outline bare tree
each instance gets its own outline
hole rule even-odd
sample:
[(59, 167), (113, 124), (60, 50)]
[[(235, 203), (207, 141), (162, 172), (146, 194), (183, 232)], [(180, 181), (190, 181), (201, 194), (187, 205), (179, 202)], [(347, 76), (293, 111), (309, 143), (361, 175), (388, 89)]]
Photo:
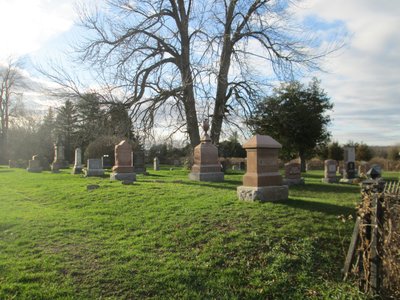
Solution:
[(175, 121), (177, 130), (185, 128), (193, 147), (199, 143), (200, 137), (198, 126), (199, 118), (211, 116), (211, 137), (214, 143), (218, 143), (223, 124), (238, 116), (242, 117), (248, 115), (252, 110), (254, 101), (262, 90), (260, 86), (266, 82), (253, 75), (252, 64), (255, 59), (269, 62), (274, 74), (280, 76), (290, 76), (298, 67), (316, 68), (318, 59), (328, 52), (316, 53), (311, 51), (312, 39), (303, 35), (297, 24), (293, 24), (290, 9), (297, 1), (283, 0), (144, 0), (139, 1), (119, 0), (108, 0), (106, 10), (99, 9), (94, 14), (88, 9), (82, 8), (80, 12), (81, 24), (90, 31), (84, 43), (77, 45), (81, 59), (99, 70), (99, 74), (113, 74), (113, 88), (122, 89), (127, 92), (125, 104), (131, 108), (132, 116), (146, 128), (152, 128), (160, 114), (167, 115)]
[(10, 117), (14, 114), (12, 113), (18, 111), (18, 106), (20, 98), (22, 94), (20, 89), (24, 86), (23, 78), (18, 70), (18, 63), (10, 58), (4, 67), (0, 67), (0, 155), (0, 160), (5, 161), (8, 159), (8, 134), (10, 122)]

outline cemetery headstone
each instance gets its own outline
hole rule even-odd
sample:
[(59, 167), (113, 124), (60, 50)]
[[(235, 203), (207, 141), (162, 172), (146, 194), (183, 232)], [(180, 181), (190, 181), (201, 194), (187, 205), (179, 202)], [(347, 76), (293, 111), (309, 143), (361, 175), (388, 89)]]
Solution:
[(38, 173), (42, 172), (43, 168), (41, 167), (40, 160), (38, 155), (34, 155), (32, 158), (32, 160), (29, 160), (29, 164), (27, 170), (29, 172)]
[(54, 173), (58, 173), (60, 168), (66, 167), (65, 166), (65, 165), (64, 146), (59, 142), (54, 144), (54, 160), (51, 166), (51, 171)]
[(84, 172), (87, 177), (94, 176), (103, 176), (104, 174), (104, 170), (102, 166), (102, 162), (101, 159), (88, 159), (87, 162), (87, 167), (85, 170), (84, 168)]
[(211, 140), (207, 132), (209, 128), (208, 120), (203, 120), (203, 127), (204, 133), (202, 137), (199, 145), (194, 148), (194, 163), (191, 169), (191, 173), (189, 175), (189, 179), (199, 181), (220, 182), (224, 180), (224, 174), (221, 170), (221, 165), (219, 161), (218, 154), (218, 150), (216, 146), (211, 143)]
[(371, 166), (371, 167), (367, 172), (368, 177), (375, 180), (376, 179), (381, 178), (382, 174), (382, 170), (380, 166), (376, 164), (375, 164)]
[(82, 173), (82, 152), (81, 148), (76, 148), (75, 151), (75, 159), (73, 168), (72, 173), (73, 174), (78, 174)]
[(300, 185), (304, 184), (304, 180), (301, 176), (301, 167), (300, 163), (292, 162), (290, 163), (286, 163), (285, 166), (285, 177), (283, 181), (284, 184), (289, 186), (294, 185)]
[(339, 181), (342, 183), (353, 183), (355, 178), (356, 178), (355, 157), (355, 147), (353, 146), (347, 146), (349, 147), (344, 147), (344, 163), (343, 178)]
[(265, 202), (268, 201), (276, 201), (288, 199), (288, 186), (283, 184), (282, 177), (279, 172), (278, 155), (279, 151), (282, 147), (281, 144), (276, 141), (271, 137), (266, 135), (255, 135), (244, 144), (243, 146), (247, 153), (247, 170), (243, 178), (243, 186), (239, 186), (237, 189), (237, 195), (240, 200), (257, 201)]
[(155, 157), (153, 160), (153, 167), (154, 171), (156, 171), (160, 170), (159, 161), (158, 157)]
[(103, 168), (106, 169), (111, 169), (113, 167), (113, 163), (112, 158), (108, 155), (104, 155), (101, 157)]
[(325, 160), (324, 165), (324, 177), (322, 180), (323, 182), (330, 183), (334, 183), (338, 182), (338, 179), (336, 175), (337, 168), (337, 164), (336, 160)]
[(140, 147), (137, 147), (133, 153), (133, 155), (134, 169), (136, 174), (146, 174), (145, 158), (145, 154), (144, 150)]
[(120, 180), (125, 182), (129, 181), (132, 182), (136, 180), (136, 174), (134, 173), (134, 169), (132, 157), (132, 147), (126, 140), (122, 140), (119, 144), (115, 146), (115, 164), (112, 168), (112, 172), (110, 175), (110, 180)]

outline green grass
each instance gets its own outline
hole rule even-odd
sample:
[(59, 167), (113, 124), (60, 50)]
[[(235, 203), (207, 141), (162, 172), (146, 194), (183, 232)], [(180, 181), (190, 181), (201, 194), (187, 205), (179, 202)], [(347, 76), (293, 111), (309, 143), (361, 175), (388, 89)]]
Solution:
[[(69, 174), (70, 170), (64, 170), (59, 174), (44, 172), (40, 174), (29, 173), (24, 170), (0, 167), (0, 299), (131, 299), (154, 298), (187, 299), (213, 298), (218, 299), (351, 299), (365, 299), (352, 284), (342, 282), (340, 273), (354, 222), (342, 222), (337, 216), (355, 215), (354, 207), (359, 197), (359, 186), (320, 184), (321, 172), (309, 172), (306, 176), (306, 186), (290, 187), (290, 200), (278, 203), (250, 203), (237, 200), (236, 187), (241, 184), (242, 173), (227, 174), (225, 183), (209, 183), (188, 181), (186, 170), (165, 168), (158, 172), (151, 171), (149, 176), (138, 175), (134, 185), (123, 185), (119, 182), (110, 182), (108, 178), (88, 178)], [(87, 184), (98, 184), (101, 188), (91, 191), (86, 191)]]

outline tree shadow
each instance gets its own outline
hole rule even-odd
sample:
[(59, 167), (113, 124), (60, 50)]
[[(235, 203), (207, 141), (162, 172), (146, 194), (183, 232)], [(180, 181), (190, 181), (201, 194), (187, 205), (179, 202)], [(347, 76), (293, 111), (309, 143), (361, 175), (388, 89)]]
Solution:
[(316, 179), (321, 178), (321, 180), (324, 176), (322, 172), (322, 174), (315, 174), (305, 173), (300, 174), (303, 175), (301, 176), (305, 178)]
[(349, 215), (355, 213), (355, 208), (327, 203), (310, 201), (302, 200), (300, 199), (290, 198), (284, 201), (274, 202), (274, 205), (281, 205), (288, 206), (293, 208), (311, 211), (325, 213), (325, 214), (338, 216), (339, 215)]
[(308, 185), (307, 184), (303, 185), (292, 186), (289, 188), (298, 191), (308, 191), (312, 192), (331, 193), (352, 193), (356, 192), (360, 190), (360, 187), (357, 185), (335, 184), (331, 184), (325, 183)]
[[(202, 186), (220, 189), (233, 190), (237, 191), (236, 190), (237, 186), (235, 185), (241, 185), (241, 181), (231, 180), (227, 180), (222, 182), (209, 183), (205, 181), (184, 181), (180, 182), (180, 184), (196, 186), (202, 187)], [(221, 185), (223, 183), (227, 183), (231, 185), (233, 186)]]
[(143, 177), (145, 178), (149, 178), (153, 177), (157, 178), (162, 177), (168, 177), (165, 175), (150, 173), (149, 173), (145, 175), (142, 174)]

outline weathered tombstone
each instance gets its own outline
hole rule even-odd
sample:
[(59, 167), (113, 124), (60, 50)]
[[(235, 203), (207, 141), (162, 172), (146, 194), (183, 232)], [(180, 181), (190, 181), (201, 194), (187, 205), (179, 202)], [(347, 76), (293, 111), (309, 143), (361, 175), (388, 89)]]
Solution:
[(211, 140), (207, 132), (209, 128), (208, 120), (203, 120), (203, 127), (204, 133), (202, 137), (199, 145), (194, 148), (194, 163), (191, 169), (191, 173), (189, 175), (189, 179), (194, 180), (200, 181), (204, 181), (219, 182), (224, 180), (224, 174), (221, 170), (221, 165), (219, 161), (218, 154), (218, 150), (216, 146), (211, 143)]
[(159, 161), (158, 157), (155, 157), (153, 160), (153, 167), (154, 171), (156, 171), (160, 170)]
[(85, 175), (89, 177), (92, 176), (103, 176), (104, 174), (104, 170), (102, 166), (102, 162), (101, 159), (88, 159), (87, 162), (87, 167), (84, 171)]
[(343, 178), (339, 181), (342, 183), (353, 183), (354, 179), (356, 178), (355, 157), (355, 147), (353, 146), (347, 146), (349, 147), (344, 147), (344, 163)]
[(17, 162), (14, 160), (9, 160), (9, 168), (16, 168), (17, 166)]
[(112, 168), (112, 172), (110, 175), (110, 180), (120, 180), (126, 182), (132, 182), (136, 180), (136, 174), (134, 173), (134, 169), (132, 157), (132, 147), (126, 140), (122, 140), (119, 144), (115, 146), (115, 164)]
[(322, 182), (330, 183), (334, 183), (338, 182), (338, 178), (336, 176), (337, 167), (337, 163), (336, 160), (331, 160), (331, 159), (329, 160), (325, 160), (324, 165), (324, 177), (322, 180)]
[(40, 160), (38, 155), (34, 155), (32, 158), (32, 160), (29, 160), (29, 165), (27, 169), (28, 172), (38, 173), (42, 172), (43, 168), (41, 167)]
[(140, 147), (137, 147), (133, 153), (133, 157), (134, 167), (135, 173), (140, 174), (146, 174), (145, 158), (145, 154), (144, 150)]
[(279, 172), (278, 153), (282, 147), (279, 143), (269, 136), (265, 135), (255, 135), (243, 145), (247, 153), (247, 170), (243, 178), (243, 186), (239, 186), (237, 189), (237, 195), (240, 200), (259, 201), (263, 202), (270, 201), (276, 201), (288, 199), (288, 186), (282, 184), (282, 177)]
[(355, 147), (351, 146), (344, 148), (344, 164), (345, 162), (344, 177), (347, 179), (351, 179), (355, 178), (356, 173), (355, 170)]
[(64, 146), (59, 142), (58, 142), (54, 144), (54, 160), (51, 166), (51, 171), (54, 173), (58, 173), (60, 168), (63, 168), (65, 165)]
[(376, 179), (381, 178), (382, 174), (382, 170), (380, 166), (376, 164), (375, 164), (371, 166), (371, 167), (367, 172), (368, 177), (375, 180)]
[(111, 157), (108, 156), (110, 155), (104, 155), (101, 157), (103, 169), (111, 169), (113, 166), (113, 162)]
[(72, 172), (72, 174), (78, 174), (82, 173), (82, 150), (80, 148), (76, 148), (75, 151), (75, 160)]
[(286, 163), (285, 166), (285, 177), (283, 181), (284, 184), (289, 186), (294, 185), (300, 185), (304, 184), (304, 180), (301, 176), (301, 167), (300, 163), (290, 162), (292, 163)]

